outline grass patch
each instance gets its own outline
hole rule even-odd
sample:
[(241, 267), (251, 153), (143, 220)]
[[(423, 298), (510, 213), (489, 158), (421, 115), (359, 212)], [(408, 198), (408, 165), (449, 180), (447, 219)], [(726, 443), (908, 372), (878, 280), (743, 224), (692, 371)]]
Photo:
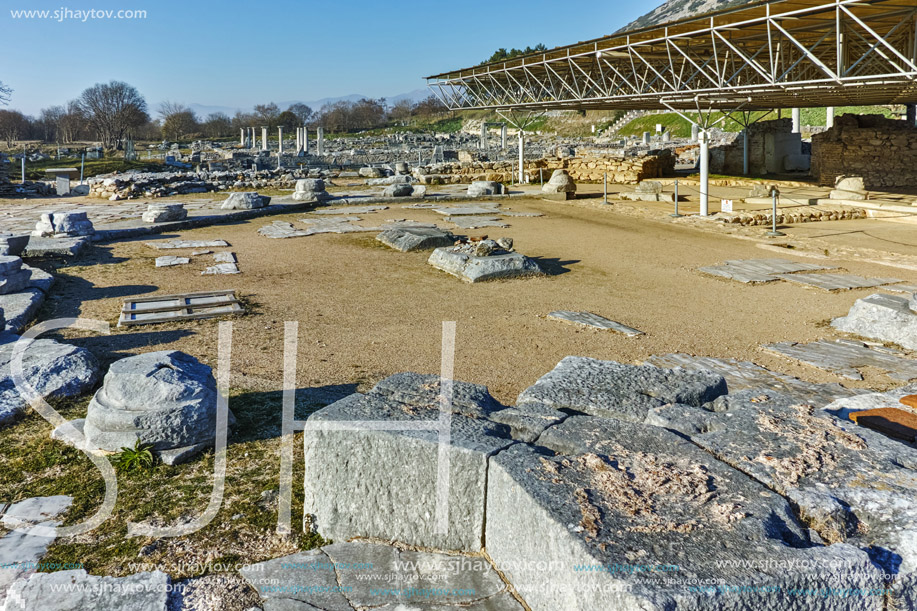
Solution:
[[(116, 172), (122, 172), (130, 170), (153, 171), (163, 171), (163, 163), (155, 160), (135, 161), (128, 161), (117, 158), (101, 159), (86, 159), (84, 173), (85, 178)], [(31, 180), (39, 180), (49, 178), (45, 171), (50, 168), (73, 167), (80, 169), (81, 157), (63, 157), (59, 159), (50, 159), (34, 162), (26, 160), (26, 179)], [(10, 178), (17, 178), (20, 174), (20, 168), (14, 161), (10, 171)]]

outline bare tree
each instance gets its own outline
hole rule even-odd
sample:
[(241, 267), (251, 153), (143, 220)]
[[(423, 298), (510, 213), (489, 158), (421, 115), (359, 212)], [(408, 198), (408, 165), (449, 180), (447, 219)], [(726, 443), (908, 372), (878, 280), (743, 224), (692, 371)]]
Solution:
[(119, 147), (124, 136), (131, 130), (141, 127), (149, 121), (146, 101), (136, 88), (126, 83), (118, 81), (112, 81), (106, 84), (97, 84), (85, 90), (79, 98), (79, 105), (88, 122), (106, 148)]
[(271, 128), (276, 127), (278, 118), (280, 114), (279, 106), (272, 102), (267, 104), (256, 105), (254, 108), (255, 114), (262, 123), (262, 125)]
[(312, 109), (308, 105), (301, 103), (294, 103), (286, 110), (296, 115), (301, 126), (304, 125), (310, 121), (314, 114)]
[(217, 112), (209, 115), (202, 126), (207, 136), (211, 138), (218, 138), (233, 135), (234, 132), (232, 119), (224, 113)]
[(159, 113), (162, 119), (162, 129), (163, 137), (170, 140), (180, 140), (185, 136), (198, 130), (199, 126), (196, 115), (188, 107), (178, 103), (174, 103), (166, 101), (161, 104), (159, 108)]
[(61, 140), (65, 143), (71, 143), (76, 141), (86, 129), (87, 121), (77, 100), (72, 100), (67, 103), (65, 114), (60, 118), (59, 129)]
[(15, 143), (25, 134), (29, 126), (29, 121), (21, 112), (14, 110), (0, 110), (0, 137), (5, 141), (8, 148), (12, 148)]
[(4, 85), (4, 83), (0, 81), (0, 104), (4, 105), (8, 104), (11, 98), (12, 90), (9, 86)]

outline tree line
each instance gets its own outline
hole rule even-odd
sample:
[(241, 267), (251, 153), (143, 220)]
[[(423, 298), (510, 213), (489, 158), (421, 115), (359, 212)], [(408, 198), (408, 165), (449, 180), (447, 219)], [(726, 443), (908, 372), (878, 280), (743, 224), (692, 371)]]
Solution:
[[(0, 139), (10, 148), (21, 140), (39, 140), (46, 143), (67, 144), (80, 141), (99, 141), (107, 149), (121, 149), (126, 138), (141, 140), (165, 140), (214, 139), (238, 136), (241, 128), (267, 126), (273, 130), (281, 126), (292, 131), (301, 126), (322, 127), (330, 133), (350, 132), (406, 124), (416, 120), (431, 120), (449, 111), (434, 95), (418, 102), (406, 100), (390, 105), (384, 98), (336, 102), (315, 110), (302, 103), (296, 103), (283, 110), (273, 102), (256, 105), (252, 112), (238, 112), (233, 116), (218, 112), (201, 117), (185, 104), (165, 101), (152, 114), (145, 99), (135, 87), (119, 80), (94, 85), (66, 104), (42, 109), (36, 118), (12, 109), (0, 109)], [(12, 91), (0, 81), (0, 105), (9, 104)]]

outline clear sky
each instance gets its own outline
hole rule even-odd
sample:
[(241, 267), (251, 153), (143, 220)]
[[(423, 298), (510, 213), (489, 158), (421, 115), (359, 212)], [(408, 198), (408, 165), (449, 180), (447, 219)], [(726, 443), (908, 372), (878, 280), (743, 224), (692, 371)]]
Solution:
[[(0, 64), (0, 81), (15, 89), (9, 107), (34, 115), (43, 107), (64, 103), (94, 83), (120, 79), (137, 87), (151, 105), (164, 101), (246, 109), (257, 103), (308, 100), (359, 94), (375, 97), (390, 97), (425, 87), (424, 76), (479, 63), (501, 47), (521, 47), (543, 43), (550, 47), (608, 35), (655, 7), (662, 0), (565, 0), (467, 0), (448, 2), (440, 0), (350, 0), (345, 2), (304, 0), (241, 1), (169, 0), (0, 0), (0, 36), (5, 52)], [(146, 10), (146, 19), (14, 19), (11, 10)]]

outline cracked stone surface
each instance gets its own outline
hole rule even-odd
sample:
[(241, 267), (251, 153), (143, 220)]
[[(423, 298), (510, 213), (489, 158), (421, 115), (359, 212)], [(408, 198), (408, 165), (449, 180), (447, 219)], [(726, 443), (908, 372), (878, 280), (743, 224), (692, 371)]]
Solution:
[[(719, 460), (745, 473), (791, 500), (802, 518), (826, 543), (847, 543), (867, 552), (874, 564), (895, 577), (893, 597), (901, 608), (913, 608), (917, 602), (914, 590), (917, 578), (917, 449), (782, 395), (750, 390), (731, 395), (728, 410), (716, 414), (699, 408), (675, 405), (658, 408), (652, 417), (653, 423), (678, 431)], [(863, 396), (848, 401), (863, 403)]]
[(773, 258), (771, 259), (737, 260), (726, 261), (723, 265), (698, 268), (703, 273), (722, 277), (748, 284), (773, 282), (781, 279), (780, 275), (805, 271), (822, 271), (835, 268), (826, 267), (815, 264), (799, 262), (787, 259)]
[(518, 406), (533, 404), (543, 405), (557, 410), (566, 409), (598, 416), (615, 418), (643, 423), (650, 409), (669, 403), (681, 403), (699, 406), (727, 393), (727, 384), (721, 375), (708, 371), (691, 371), (680, 369), (661, 369), (656, 367), (629, 365), (580, 357), (566, 357), (550, 372), (520, 394), (517, 401)]
[[(693, 371), (706, 370), (711, 371), (723, 376), (730, 392), (751, 389), (769, 389), (797, 397), (800, 401), (818, 406), (822, 406), (841, 398), (869, 392), (861, 389), (848, 389), (838, 384), (823, 384), (811, 383), (777, 372), (771, 371), (752, 362), (696, 356), (678, 353), (674, 354), (652, 356), (644, 363), (663, 368), (672, 368), (679, 367)], [(723, 397), (723, 401), (715, 401), (711, 408), (717, 410), (728, 404), (728, 397)]]
[(478, 257), (455, 251), (453, 246), (435, 249), (428, 261), (431, 266), (470, 283), (482, 282), (496, 279), (529, 277), (544, 275), (543, 271), (536, 261), (517, 252), (484, 257)]
[(452, 246), (455, 242), (455, 235), (434, 227), (396, 227), (382, 232), (377, 236), (376, 240), (400, 252), (409, 252), (423, 250), (430, 250), (442, 247)]
[(265, 609), (316, 609), (323, 611), (350, 611), (367, 608), (396, 610), (441, 611), (472, 609), (480, 611), (521, 611), (523, 607), (508, 594), (506, 585), (483, 556), (461, 556), (403, 550), (387, 545), (363, 542), (329, 544), (322, 548), (264, 562), (242, 570), (243, 578), (262, 595)]
[(917, 361), (905, 357), (899, 353), (888, 349), (869, 347), (860, 342), (848, 340), (822, 340), (806, 344), (801, 344), (785, 342), (764, 346), (768, 350), (830, 372), (850, 380), (862, 380), (863, 376), (858, 370), (863, 367), (872, 367), (885, 372), (889, 377), (902, 381), (908, 381), (917, 378)]
[(611, 330), (632, 337), (643, 335), (643, 332), (628, 326), (595, 314), (590, 312), (557, 311), (549, 313), (548, 318), (602, 330)]
[(183, 265), (190, 263), (190, 258), (186, 257), (166, 256), (157, 257), (155, 261), (155, 267), (169, 267)]
[(101, 611), (167, 611), (169, 576), (159, 571), (140, 573), (122, 578), (93, 576), (82, 570), (68, 570), (49, 573), (35, 573), (27, 579), (18, 580), (10, 587), (3, 611), (80, 611), (90, 609)]

